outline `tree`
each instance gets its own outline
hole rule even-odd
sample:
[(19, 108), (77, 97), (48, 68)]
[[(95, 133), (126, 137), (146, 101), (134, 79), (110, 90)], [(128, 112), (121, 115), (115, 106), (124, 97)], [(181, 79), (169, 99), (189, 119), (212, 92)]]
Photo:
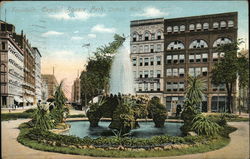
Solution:
[(227, 92), (227, 107), (228, 113), (232, 113), (232, 95), (233, 87), (236, 83), (237, 77), (239, 77), (239, 82), (240, 86), (245, 86), (248, 82), (249, 73), (248, 66), (248, 61), (245, 57), (241, 55), (237, 56), (237, 52), (242, 41), (237, 41), (239, 42), (230, 43), (222, 45), (216, 49), (220, 53), (224, 53), (224, 57), (222, 58), (215, 64), (213, 69), (211, 79), (212, 77), (212, 83), (216, 85), (225, 84)]

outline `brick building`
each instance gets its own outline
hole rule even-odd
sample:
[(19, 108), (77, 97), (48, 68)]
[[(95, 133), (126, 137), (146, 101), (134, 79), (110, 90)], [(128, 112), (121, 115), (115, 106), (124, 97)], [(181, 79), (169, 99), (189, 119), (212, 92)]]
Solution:
[(47, 93), (48, 93), (47, 97), (49, 98), (53, 97), (55, 90), (56, 86), (58, 86), (58, 83), (54, 75), (55, 74), (42, 74), (41, 77), (42, 77), (42, 81), (44, 81), (44, 82), (47, 86), (47, 91), (48, 89)]
[[(186, 82), (188, 75), (195, 76), (201, 76), (206, 82), (205, 95), (200, 109), (204, 112), (224, 112), (226, 108), (226, 89), (224, 85), (217, 87), (211, 84), (211, 71), (213, 66), (223, 54), (218, 54), (215, 48), (222, 44), (237, 41), (237, 12), (227, 13), (178, 18), (170, 19), (157, 19), (131, 21), (131, 56), (133, 63), (136, 76), (136, 90), (138, 94), (147, 94), (159, 97), (164, 105), (166, 105), (168, 111), (174, 113), (177, 104), (183, 105), (185, 87), (188, 86)], [(157, 27), (156, 21), (161, 21), (164, 32), (164, 37), (160, 43), (163, 43), (162, 52), (157, 53), (148, 51), (148, 47), (156, 41), (158, 33), (151, 29)], [(156, 67), (161, 68), (160, 83), (160, 87), (159, 92), (156, 88), (152, 89), (146, 89), (147, 82), (146, 81), (152, 77), (146, 74)], [(157, 57), (152, 66), (146, 63), (145, 62), (149, 56), (161, 56), (161, 61), (158, 66)], [(236, 84), (233, 93), (234, 99), (236, 95)], [(154, 70), (154, 79), (157, 75), (157, 70)], [(140, 89), (140, 85), (144, 85), (144, 88)], [(141, 59), (144, 60), (141, 65)], [(137, 39), (134, 37), (140, 37)]]

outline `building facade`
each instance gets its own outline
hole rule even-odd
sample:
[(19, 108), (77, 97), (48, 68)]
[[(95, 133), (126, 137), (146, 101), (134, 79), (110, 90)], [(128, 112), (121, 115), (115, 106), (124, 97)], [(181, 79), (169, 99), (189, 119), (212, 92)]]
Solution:
[[(162, 82), (160, 92), (157, 94), (151, 94), (151, 96), (161, 96), (161, 100), (162, 102), (170, 113), (175, 113), (176, 107), (178, 104), (183, 105), (184, 97), (184, 92), (187, 85), (187, 79), (189, 75), (194, 76), (201, 76), (206, 82), (205, 95), (201, 107), (201, 111), (206, 112), (225, 112), (226, 108), (226, 89), (224, 85), (214, 86), (211, 82), (211, 73), (213, 66), (218, 60), (219, 58), (223, 57), (223, 53), (219, 54), (215, 49), (222, 44), (233, 42), (237, 40), (237, 12), (218, 14), (189, 17), (169, 19), (164, 19), (163, 27), (164, 29), (164, 36), (163, 40), (164, 46), (164, 50), (162, 54), (162, 59), (161, 66), (162, 70), (161, 79)], [(151, 24), (142, 22), (158, 20), (159, 19), (152, 19), (150, 20), (143, 20), (137, 21), (139, 30), (141, 30), (141, 39), (136, 43), (142, 43), (149, 44), (155, 40), (155, 39), (146, 38)], [(132, 61), (135, 54), (138, 58), (144, 58), (144, 53), (134, 54), (133, 49), (135, 43), (131, 38), (131, 55)], [(131, 21), (131, 33), (132, 39), (138, 31), (134, 29), (133, 25), (135, 21)], [(149, 66), (145, 65), (135, 66), (134, 64), (134, 69), (140, 66), (139, 70), (145, 69)], [(236, 95), (236, 84), (233, 91), (233, 99)], [(151, 93), (151, 90), (144, 90), (144, 94)], [(139, 76), (144, 79), (149, 77), (144, 75), (145, 76)], [(156, 53), (150, 52), (152, 57)], [(147, 31), (143, 29), (148, 27)], [(137, 90), (138, 94), (142, 92)], [(137, 77), (136, 82), (138, 79), (138, 75)]]
[(41, 80), (42, 81), (41, 86), (41, 99), (43, 102), (47, 101), (48, 97), (48, 86), (46, 82), (46, 80), (45, 82), (42, 78)]
[(55, 74), (42, 74), (42, 76), (41, 76), (43, 81), (46, 83), (48, 90), (48, 98), (49, 98), (53, 97), (55, 90), (56, 86), (58, 86), (58, 83), (54, 75)]
[(33, 48), (35, 55), (35, 103), (36, 103), (40, 100), (42, 100), (42, 86), (41, 71), (41, 57), (42, 57), (40, 52), (39, 52), (38, 48), (34, 47)]
[(72, 103), (80, 104), (81, 103), (80, 94), (80, 79), (78, 78), (77, 77), (74, 81), (73, 85), (72, 86), (71, 99)]
[(12, 35), (15, 31), (15, 27), (13, 25), (5, 23), (6, 22), (1, 21), (1, 30), (0, 35), (1, 39), (0, 41), (1, 47), (0, 45), (1, 52), (0, 50), (1, 56), (1, 89), (1, 98), (0, 100), (1, 108), (10, 108), (16, 105), (23, 103), (23, 92), (22, 85), (24, 81), (24, 53), (22, 49), (18, 45)]

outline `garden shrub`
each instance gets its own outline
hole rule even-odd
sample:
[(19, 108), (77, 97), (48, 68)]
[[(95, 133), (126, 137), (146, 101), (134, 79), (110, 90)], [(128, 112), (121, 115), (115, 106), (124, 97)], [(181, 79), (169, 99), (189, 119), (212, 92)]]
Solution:
[(24, 113), (33, 113), (37, 110), (34, 108), (30, 108), (32, 109), (28, 109), (23, 112)]

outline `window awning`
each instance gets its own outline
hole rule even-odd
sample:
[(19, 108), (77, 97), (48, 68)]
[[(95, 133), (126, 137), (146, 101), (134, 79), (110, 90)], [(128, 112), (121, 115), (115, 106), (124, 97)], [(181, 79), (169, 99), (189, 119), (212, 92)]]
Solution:
[(14, 96), (14, 100), (19, 103), (22, 103), (24, 101), (18, 96)]
[(30, 103), (33, 103), (34, 101), (32, 97), (29, 97), (25, 99)]

